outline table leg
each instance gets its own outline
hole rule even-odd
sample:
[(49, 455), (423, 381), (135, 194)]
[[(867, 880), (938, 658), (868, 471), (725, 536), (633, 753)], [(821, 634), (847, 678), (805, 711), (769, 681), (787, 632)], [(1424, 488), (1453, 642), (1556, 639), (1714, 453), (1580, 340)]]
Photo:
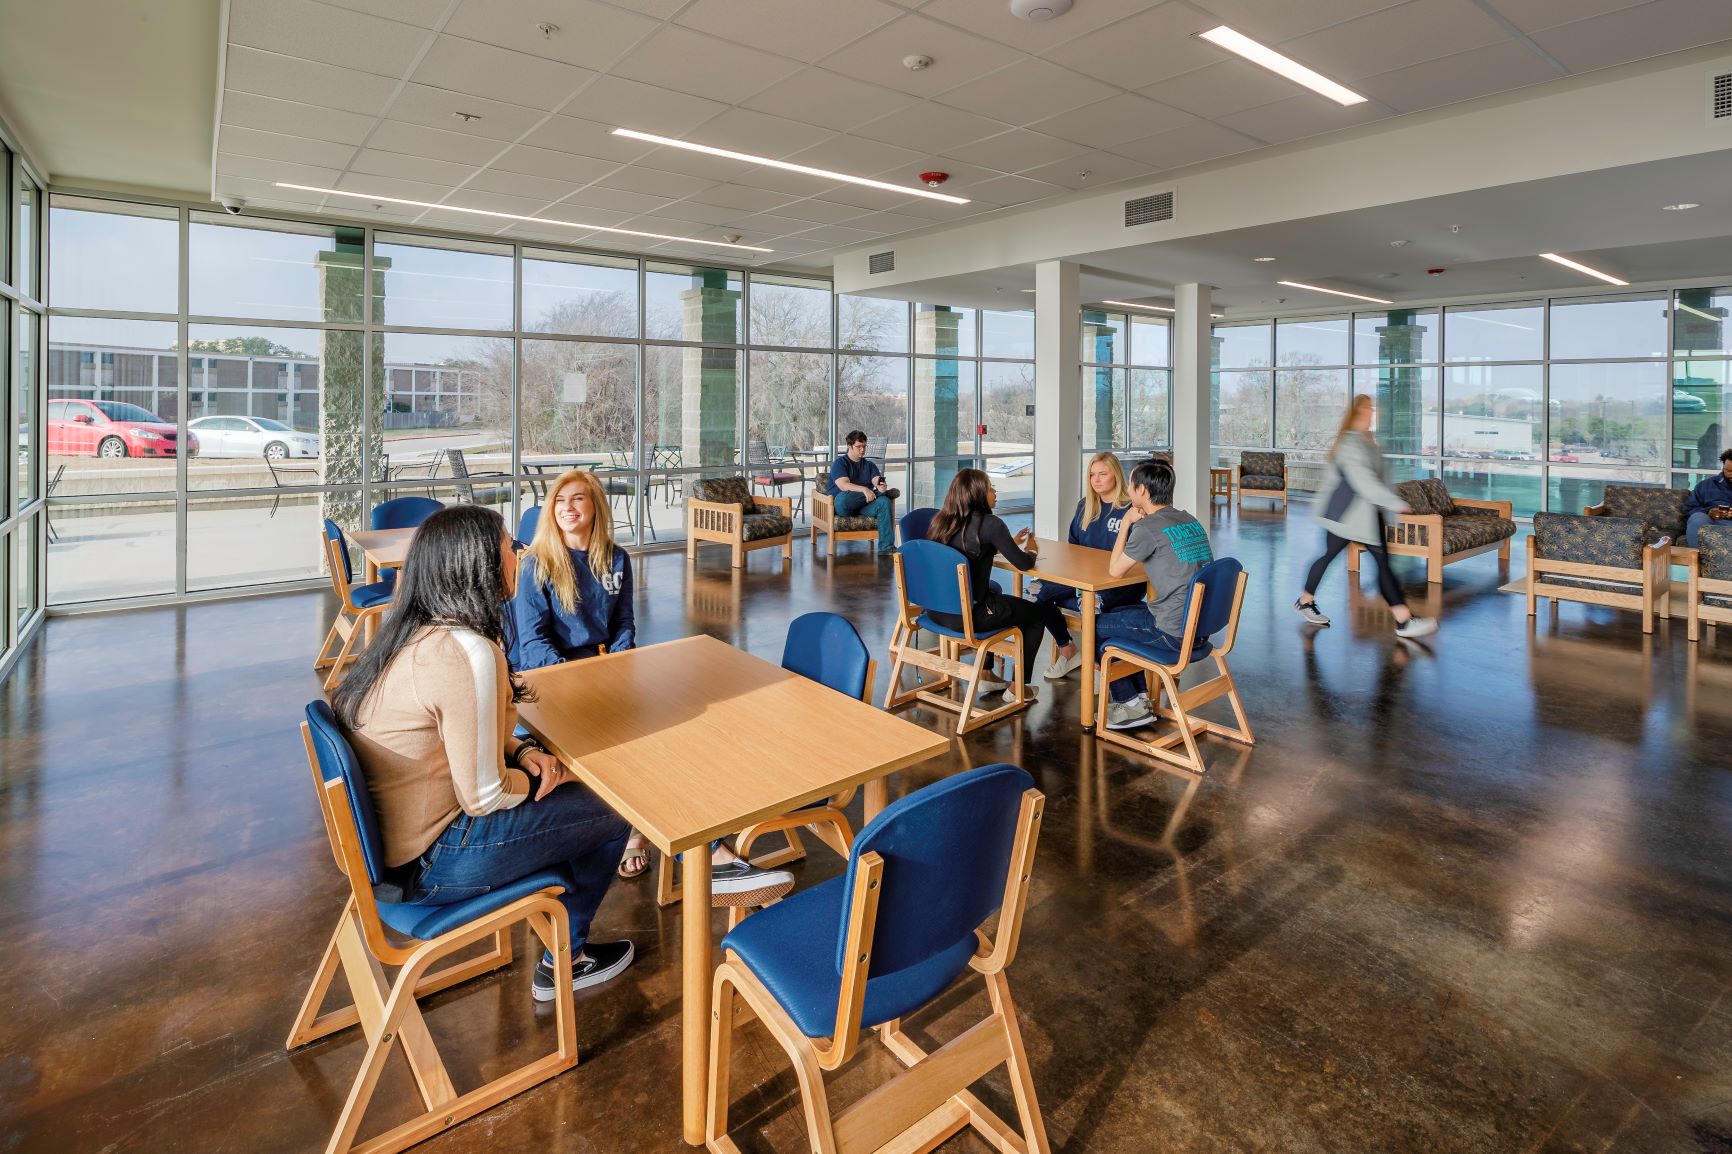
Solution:
[(683, 1136), (689, 1146), (704, 1146), (708, 1068), (712, 955), (710, 924), (711, 890), (711, 862), (707, 845), (686, 850), (682, 866), (682, 915), (683, 956), (682, 1007), (683, 1033)]
[[(364, 552), (364, 577), (366, 585), (376, 583), (379, 579), (379, 568), (372, 556)], [(363, 632), (363, 645), (370, 645), (375, 637), (377, 615), (368, 619)]]
[(863, 800), (863, 826), (870, 823), (888, 805), (888, 778), (881, 776), (865, 782)]
[(1084, 731), (1092, 730), (1095, 721), (1095, 711), (1096, 641), (1095, 637), (1096, 593), (1091, 590), (1081, 590), (1079, 603), (1081, 622), (1081, 726)]

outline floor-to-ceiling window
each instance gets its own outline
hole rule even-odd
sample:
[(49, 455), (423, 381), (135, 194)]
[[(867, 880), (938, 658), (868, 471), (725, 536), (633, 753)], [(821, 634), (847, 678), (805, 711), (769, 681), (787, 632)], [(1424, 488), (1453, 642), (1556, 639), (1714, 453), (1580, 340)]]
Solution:
[(1084, 459), (1097, 452), (1110, 450), (1127, 457), (1136, 453), (1170, 448), (1170, 321), (1163, 317), (1086, 307), (1082, 311), (1081, 348), (1081, 441)]
[(21, 646), (40, 624), (44, 602), (41, 549), (47, 532), (43, 440), (40, 433), (41, 351), (43, 346), (42, 271), (44, 253), (40, 182), (23, 156), (0, 129), (0, 291), (0, 424), (14, 441), (15, 465), (0, 472), (0, 629), (0, 672), (9, 667)]

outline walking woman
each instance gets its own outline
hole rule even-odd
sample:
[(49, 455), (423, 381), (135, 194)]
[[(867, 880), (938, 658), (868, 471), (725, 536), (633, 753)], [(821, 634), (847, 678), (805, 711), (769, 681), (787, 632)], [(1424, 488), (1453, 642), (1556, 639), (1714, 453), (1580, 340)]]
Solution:
[(1373, 399), (1366, 394), (1353, 397), (1328, 455), (1328, 467), (1314, 516), (1327, 533), (1324, 553), (1311, 565), (1303, 590), (1294, 607), (1311, 625), (1326, 626), (1331, 622), (1318, 608), (1314, 595), (1330, 564), (1352, 542), (1366, 548), (1376, 563), (1380, 591), (1396, 622), (1396, 636), (1412, 639), (1436, 632), (1436, 620), (1415, 616), (1408, 607), (1391, 567), (1384, 540), (1383, 511), (1408, 512), (1407, 505), (1388, 483), (1381, 451), (1370, 431), (1375, 415)]
[[(378, 634), (334, 693), (332, 705), (363, 767), (378, 815), (385, 861), (409, 902), (441, 904), (463, 901), (558, 863), (569, 866), (576, 884), (560, 896), (570, 921), (573, 989), (596, 985), (622, 973), (634, 958), (631, 941), (589, 941), (590, 921), (608, 889), (628, 834), (628, 824), (532, 739), (516, 737), (516, 705), (527, 691), (509, 670), (504, 650), (501, 608), (516, 586), (518, 565), (504, 521), (493, 509), (460, 505), (439, 510), (420, 526), (398, 578), (395, 601)], [(532, 997), (543, 1002), (555, 997), (554, 961), (545, 952), (533, 978)]]
[[(1090, 460), (1087, 474), (1088, 489), (1076, 508), (1068, 533), (1069, 544), (1112, 552), (1123, 517), (1132, 507), (1124, 470), (1119, 458), (1112, 452), (1099, 452)], [(1048, 680), (1060, 680), (1079, 668), (1083, 657), (1061, 614), (1055, 624), (1051, 624), (1054, 651), (1044, 675)], [(1107, 589), (1096, 596), (1097, 612), (1103, 613), (1140, 602), (1146, 594), (1146, 583)], [(1062, 610), (1079, 611), (1080, 601), (1077, 589), (1058, 583), (1043, 580), (1034, 601), (1040, 604), (1052, 603)]]

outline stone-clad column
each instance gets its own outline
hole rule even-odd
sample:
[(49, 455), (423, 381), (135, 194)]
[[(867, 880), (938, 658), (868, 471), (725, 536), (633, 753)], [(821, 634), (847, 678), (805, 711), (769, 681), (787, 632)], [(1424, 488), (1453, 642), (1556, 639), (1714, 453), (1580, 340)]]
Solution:
[[(319, 480), (325, 486), (354, 486), (354, 491), (322, 494), (322, 515), (347, 528), (360, 525), (364, 457), (377, 460), (383, 452), (382, 404), (378, 403), (384, 390), (383, 338), (374, 340), (371, 358), (372, 390), (366, 389), (365, 335), (359, 330), (322, 330), (320, 352), (319, 431), (320, 435)], [(361, 229), (338, 228), (335, 250), (317, 254), (324, 322), (359, 324), (364, 321), (364, 234)], [(374, 323), (385, 321), (384, 277), (392, 262), (382, 256), (373, 261)], [(366, 428), (365, 411), (371, 403), (375, 414), (370, 435)]]
[[(684, 348), (682, 356), (681, 404), (683, 465), (733, 465), (738, 444), (739, 379), (737, 354), (732, 348)], [(739, 291), (728, 287), (728, 275), (724, 270), (702, 269), (694, 275), (695, 286), (680, 295), (683, 306), (682, 340), (731, 344), (737, 340)]]

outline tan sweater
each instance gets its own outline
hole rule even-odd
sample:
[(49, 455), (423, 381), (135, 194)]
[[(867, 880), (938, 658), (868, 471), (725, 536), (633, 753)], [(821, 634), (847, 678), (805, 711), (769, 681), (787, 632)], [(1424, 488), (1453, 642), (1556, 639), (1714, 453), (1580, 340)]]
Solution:
[(529, 797), (531, 781), (526, 774), (505, 764), (506, 753), (516, 753), (516, 711), (511, 696), (506, 657), (498, 646), (472, 631), (442, 626), (425, 629), (397, 654), (363, 702), (350, 740), (364, 771), (380, 821), (386, 864), (404, 865), (427, 850), (459, 812), (479, 816), (514, 807)]

